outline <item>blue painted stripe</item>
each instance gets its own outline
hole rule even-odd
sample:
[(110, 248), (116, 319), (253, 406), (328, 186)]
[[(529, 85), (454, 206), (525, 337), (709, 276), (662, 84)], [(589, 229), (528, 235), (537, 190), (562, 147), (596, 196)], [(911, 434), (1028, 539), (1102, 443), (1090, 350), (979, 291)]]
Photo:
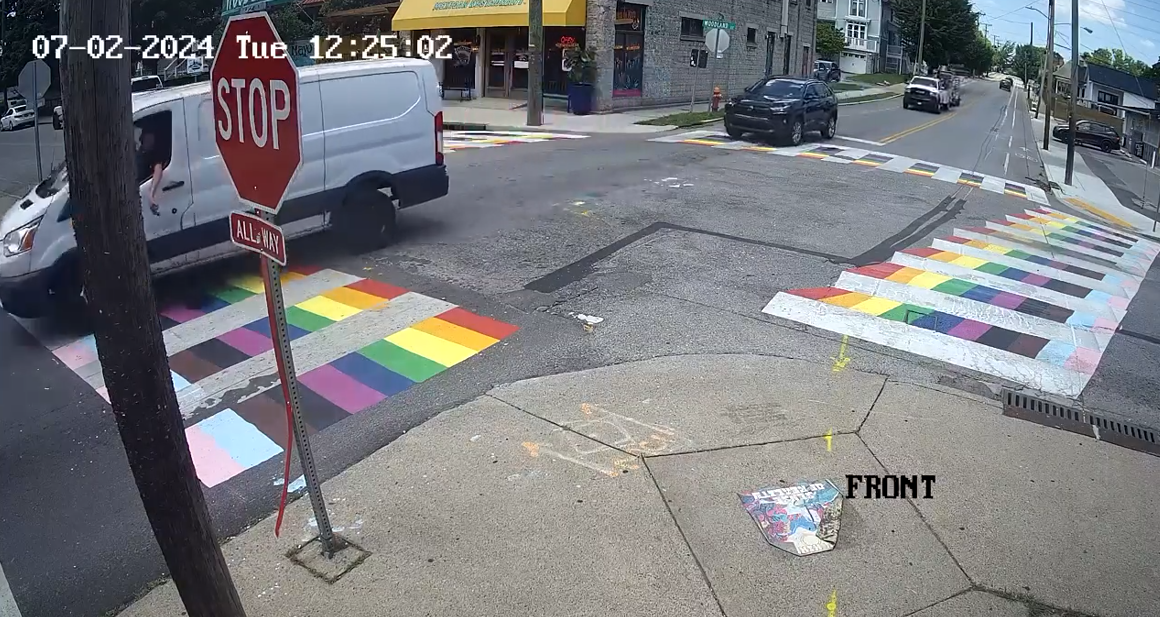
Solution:
[(206, 296), (197, 308), (199, 310), (206, 313), (212, 312), (226, 307), (230, 305), (229, 303), (216, 297), (210, 296)]
[(198, 427), (212, 438), (216, 444), (228, 453), (233, 460), (245, 469), (254, 467), (279, 454), (284, 450), (254, 426), (242, 418), (233, 409), (225, 409), (220, 412), (197, 423)]
[(1064, 366), (1068, 358), (1075, 352), (1076, 348), (1074, 345), (1056, 340), (1050, 340), (1037, 355), (1036, 359), (1042, 361), (1051, 363), (1061, 367)]
[(1108, 293), (1096, 290), (1092, 290), (1085, 297), (1084, 299), (1099, 303), (1106, 304), (1111, 297)]
[(171, 371), (171, 377), (173, 384), (175, 392), (179, 392), (184, 389), (190, 386), (192, 384), (190, 382), (176, 372)]
[(1089, 329), (1095, 325), (1096, 319), (1094, 315), (1083, 313), (1073, 313), (1072, 316), (1067, 319), (1065, 323), (1071, 326)]
[(392, 396), (410, 387), (414, 382), (407, 378), (392, 371), (372, 360), (358, 353), (351, 353), (331, 363), (332, 366), (361, 383), (387, 396)]
[[(263, 318), (245, 325), (244, 328), (263, 335), (272, 339), (271, 331), (268, 318)], [(291, 340), (297, 340), (310, 332), (291, 324), (287, 324), (289, 336)]]

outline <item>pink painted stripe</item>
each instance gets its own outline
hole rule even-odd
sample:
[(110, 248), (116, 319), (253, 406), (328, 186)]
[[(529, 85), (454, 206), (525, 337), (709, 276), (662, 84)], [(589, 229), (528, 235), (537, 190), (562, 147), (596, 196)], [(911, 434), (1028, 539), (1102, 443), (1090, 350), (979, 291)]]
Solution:
[(94, 342), (92, 341), (91, 337), (85, 337), (52, 351), (54, 355), (71, 370), (75, 370), (92, 362), (97, 361), (97, 354)]
[(1096, 318), (1092, 328), (1093, 331), (1106, 333), (1110, 334), (1115, 332), (1118, 327), (1118, 322), (1103, 318)]
[(179, 323), (184, 323), (205, 315), (204, 311), (178, 306), (163, 309), (160, 314)]
[(1127, 309), (1129, 302), (1128, 298), (1124, 298), (1115, 296), (1108, 297), (1108, 303), (1113, 307), (1123, 309)]
[(1065, 362), (1064, 367), (1068, 369), (1084, 373), (1084, 374), (1093, 375), (1100, 360), (1102, 353), (1096, 350), (1085, 348), (1077, 348)]
[(223, 449), (206, 433), (196, 425), (186, 429), (186, 436), (198, 478), (208, 487), (213, 487), (243, 472), (244, 468), (232, 459), (227, 451)]
[(380, 392), (366, 386), (330, 365), (324, 365), (301, 376), (300, 381), (312, 390), (349, 413), (356, 413), (387, 398)]
[(273, 348), (271, 339), (259, 333), (244, 327), (225, 333), (217, 338), (230, 346), (252, 357), (266, 352)]
[(109, 395), (106, 387), (97, 388), (96, 393), (107, 402), (110, 402)]

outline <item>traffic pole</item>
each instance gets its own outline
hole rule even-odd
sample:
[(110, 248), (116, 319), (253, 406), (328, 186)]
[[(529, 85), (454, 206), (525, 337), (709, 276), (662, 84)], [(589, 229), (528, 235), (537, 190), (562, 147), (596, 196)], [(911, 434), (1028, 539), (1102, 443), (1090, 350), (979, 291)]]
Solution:
[(1078, 0), (1072, 0), (1071, 14), (1072, 18), (1071, 55), (1072, 68), (1071, 73), (1071, 95), (1069, 103), (1069, 127), (1065, 173), (1065, 184), (1072, 185), (1073, 181), (1075, 150), (1076, 116), (1076, 101), (1079, 95), (1079, 78), (1080, 74), (1079, 67), (1079, 15)]
[(1043, 151), (1049, 150), (1051, 123), (1054, 101), (1054, 43), (1055, 0), (1049, 0), (1049, 10), (1048, 29), (1045, 59), (1045, 72), (1039, 107), (1044, 109)]
[(528, 126), (541, 126), (543, 122), (543, 95), (542, 91), (543, 79), (543, 0), (529, 0), (529, 48), (527, 122)]
[[(717, 67), (717, 61), (719, 52), (721, 28), (715, 28), (714, 41), (712, 52), (714, 59), (713, 67), (711, 73), (710, 86), (715, 88), (715, 83)], [(712, 90), (710, 90), (710, 95), (709, 100), (712, 101)], [(711, 109), (711, 102), (708, 108)]]
[[(34, 118), (34, 130), (35, 152), (38, 177), (38, 184), (44, 177), (42, 167), (39, 127), (39, 95), (36, 95), (32, 103)], [(39, 93), (39, 90), (36, 76), (38, 71), (32, 71), (33, 77), (33, 93)]]
[[(1030, 94), (1029, 71), (1029, 64), (1024, 64), (1024, 78), (1025, 94), (1029, 105), (1030, 102)], [(1030, 39), (1029, 48), (1034, 49), (1034, 24), (1033, 22), (1029, 24), (1030, 26)]]
[[(336, 540), (328, 515), (301, 410), (301, 401), (289, 335), (280, 276), (282, 267), (266, 256), (261, 256), (262, 272), (275, 356), (287, 410), (287, 418), (293, 438), (292, 443), (287, 443), (287, 465), (292, 445), (297, 448), (301, 467), (319, 531), (319, 540), (325, 554), (329, 557), (342, 548)], [(256, 210), (256, 214), (269, 223), (275, 224), (275, 214)], [(288, 489), (289, 478), (283, 484), (283, 497)]]
[[(926, 14), (926, 0), (922, 0), (921, 10), (920, 29), (918, 50), (916, 64), (916, 74), (920, 74), (918, 72), (923, 71), (922, 67), (923, 63), (923, 51), (925, 34)], [(921, 74), (925, 75), (927, 73), (923, 72)]]

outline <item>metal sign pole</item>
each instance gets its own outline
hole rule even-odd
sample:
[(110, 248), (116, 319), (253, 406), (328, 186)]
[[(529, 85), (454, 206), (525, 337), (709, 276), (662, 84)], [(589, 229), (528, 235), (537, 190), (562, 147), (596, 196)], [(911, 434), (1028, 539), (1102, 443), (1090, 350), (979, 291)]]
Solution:
[[(712, 51), (715, 60), (719, 59), (720, 40), (721, 28), (716, 28), (714, 35), (714, 42)], [(711, 73), (710, 86), (715, 88), (715, 83), (717, 67), (717, 63), (714, 61)], [(712, 89), (710, 92), (710, 101), (712, 101)], [(710, 103), (710, 109), (712, 106)]]
[(699, 62), (695, 62), (693, 67), (694, 69), (692, 93), (691, 93), (689, 110), (690, 114), (694, 112), (696, 89), (698, 86), (699, 65), (698, 67)]
[[(325, 552), (328, 556), (339, 550), (329, 519), (301, 410), (301, 403), (288, 330), (286, 314), (280, 278), (280, 265), (263, 255), (261, 259), (274, 348), (285, 398), (288, 406), (289, 418), (305, 481), (319, 530), (319, 538)], [(273, 224), (275, 215), (265, 212), (257, 212), (261, 218)]]
[(38, 184), (44, 177), (42, 167), (41, 152), (39, 132), (39, 89), (36, 78), (37, 70), (32, 70), (32, 79), (34, 96), (32, 103), (34, 118), (34, 132), (35, 150), (38, 178)]

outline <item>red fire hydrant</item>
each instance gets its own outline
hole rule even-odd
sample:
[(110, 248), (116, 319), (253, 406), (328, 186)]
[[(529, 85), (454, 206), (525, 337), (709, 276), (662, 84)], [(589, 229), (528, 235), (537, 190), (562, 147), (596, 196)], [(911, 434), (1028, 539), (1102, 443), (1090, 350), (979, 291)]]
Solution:
[(721, 87), (715, 86), (713, 90), (712, 98), (711, 103), (711, 110), (715, 112), (719, 110), (719, 106), (722, 98)]

